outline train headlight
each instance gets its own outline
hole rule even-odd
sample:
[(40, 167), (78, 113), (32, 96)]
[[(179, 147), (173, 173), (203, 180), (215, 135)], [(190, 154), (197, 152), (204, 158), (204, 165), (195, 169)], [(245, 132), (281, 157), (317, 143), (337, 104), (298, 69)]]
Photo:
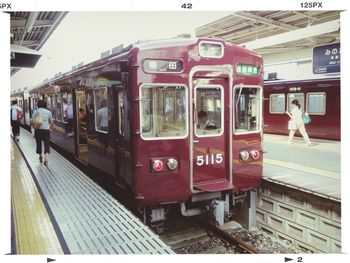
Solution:
[(178, 166), (178, 161), (176, 159), (172, 158), (171, 158), (167, 160), (167, 167), (171, 170), (175, 170)]
[(204, 57), (215, 58), (219, 58), (223, 57), (224, 53), (223, 55), (224, 51), (223, 44), (222, 44), (218, 42), (204, 41), (199, 43), (199, 52), (200, 56)]
[(250, 153), (251, 157), (255, 160), (259, 159), (260, 155), (260, 152), (257, 150), (254, 150), (250, 151)]
[(249, 159), (249, 152), (247, 151), (242, 151), (241, 150), (240, 155), (241, 160), (246, 161)]
[(158, 172), (162, 170), (164, 166), (163, 162), (160, 160), (154, 160), (152, 163), (152, 167), (154, 171)]

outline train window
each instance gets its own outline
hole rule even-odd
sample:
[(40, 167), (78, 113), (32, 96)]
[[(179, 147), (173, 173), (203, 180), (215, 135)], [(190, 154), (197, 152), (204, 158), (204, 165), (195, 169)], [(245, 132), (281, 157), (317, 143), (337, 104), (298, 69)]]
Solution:
[(53, 119), (57, 120), (56, 119), (56, 95), (52, 95), (51, 98), (51, 106)]
[(108, 131), (108, 105), (107, 88), (105, 87), (101, 87), (103, 88), (98, 88), (94, 90), (94, 99), (95, 113), (96, 111), (95, 118), (95, 127), (96, 131), (98, 131), (102, 133), (107, 133)]
[(69, 125), (71, 125), (70, 123), (73, 119), (73, 100), (72, 95), (73, 94), (69, 93), (67, 95), (67, 123), (68, 121)]
[(124, 92), (120, 91), (119, 93), (118, 91), (118, 111), (119, 133), (120, 135), (124, 135), (124, 126), (123, 128), (124, 120), (124, 109), (123, 102)]
[(24, 110), (23, 108), (24, 112), (24, 120), (26, 124), (29, 124), (30, 117), (29, 114), (29, 105), (28, 100), (24, 100)]
[(259, 132), (261, 129), (262, 102), (262, 91), (260, 87), (242, 86), (237, 86), (234, 90), (234, 101), (233, 114), (235, 122), (234, 129), (235, 133), (246, 133)]
[(284, 114), (285, 112), (285, 94), (270, 94), (269, 112), (271, 113), (280, 114)]
[(56, 97), (56, 121), (61, 122), (62, 120), (62, 101), (61, 94), (57, 94)]
[[(51, 96), (47, 96), (49, 97), (46, 97), (47, 107), (48, 110), (52, 112), (52, 103)], [(36, 98), (34, 104), (35, 105), (36, 105), (38, 100)]]
[(187, 133), (187, 129), (186, 120), (187, 116), (186, 111), (186, 91), (184, 86), (153, 86), (143, 85), (141, 88), (141, 107), (140, 117), (142, 133), (141, 132), (141, 137), (145, 139), (162, 137), (165, 138), (173, 138), (186, 137)]
[(200, 137), (217, 136), (223, 134), (223, 107), (222, 109), (223, 101), (223, 97), (222, 86), (214, 86), (212, 87), (208, 86), (198, 87), (198, 85), (195, 89), (196, 91), (195, 95), (196, 105), (195, 107), (196, 111), (196, 120), (195, 130), (196, 136)]
[(320, 93), (308, 93), (307, 96), (307, 111), (309, 114), (320, 115), (325, 115), (326, 109), (326, 94), (322, 92)]
[(63, 123), (67, 123), (68, 121), (68, 95), (67, 93), (63, 93), (61, 94), (62, 98), (62, 121)]
[(301, 109), (303, 112), (304, 108), (304, 94), (302, 93), (288, 93), (288, 98), (287, 96), (288, 102), (288, 111), (290, 112), (292, 108), (292, 101), (294, 100), (298, 100), (298, 101), (301, 106)]
[(36, 102), (35, 98), (34, 98), (30, 100), (30, 105), (32, 113), (34, 110), (36, 110), (36, 105), (37, 107)]

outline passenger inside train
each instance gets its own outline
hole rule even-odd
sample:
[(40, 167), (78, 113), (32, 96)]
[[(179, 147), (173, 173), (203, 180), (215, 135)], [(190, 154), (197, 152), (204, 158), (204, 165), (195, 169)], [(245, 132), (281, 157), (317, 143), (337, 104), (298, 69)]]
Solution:
[(198, 112), (198, 124), (197, 128), (200, 129), (217, 129), (217, 128), (216, 124), (208, 119), (208, 115), (205, 111), (201, 110), (203, 111)]

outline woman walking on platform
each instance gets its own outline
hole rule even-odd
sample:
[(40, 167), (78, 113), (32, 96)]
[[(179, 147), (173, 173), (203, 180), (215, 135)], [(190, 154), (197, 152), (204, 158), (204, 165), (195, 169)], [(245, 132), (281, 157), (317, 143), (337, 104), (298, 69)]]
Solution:
[(44, 143), (44, 165), (47, 166), (48, 164), (48, 156), (50, 152), (50, 129), (51, 131), (53, 125), (51, 112), (47, 109), (47, 104), (45, 100), (41, 99), (37, 102), (38, 109), (33, 112), (32, 123), (32, 124), (37, 120), (33, 120), (36, 118), (40, 118), (41, 120), (41, 125), (38, 127), (34, 127), (35, 129), (36, 149), (36, 153), (39, 154), (39, 159), (40, 163), (43, 162), (42, 151), (42, 140)]
[(288, 144), (291, 144), (292, 141), (296, 130), (300, 130), (299, 131), (303, 137), (306, 144), (308, 146), (313, 145), (310, 141), (309, 137), (305, 129), (305, 126), (302, 117), (301, 105), (299, 104), (298, 100), (293, 100), (292, 103), (292, 107), (291, 112), (290, 114), (287, 110), (285, 113), (290, 117), (289, 131), (290, 129), (289, 135)]

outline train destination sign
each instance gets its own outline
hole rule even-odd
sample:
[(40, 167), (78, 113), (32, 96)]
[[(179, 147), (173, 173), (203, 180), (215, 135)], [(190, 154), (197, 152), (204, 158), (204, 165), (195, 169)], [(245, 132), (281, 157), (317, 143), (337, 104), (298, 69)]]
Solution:
[(236, 68), (237, 75), (254, 75), (254, 76), (258, 75), (259, 71), (257, 66), (251, 65), (238, 64)]
[(171, 60), (150, 60), (148, 59), (144, 61), (143, 66), (144, 70), (147, 72), (181, 72), (183, 68), (182, 66), (182, 62), (181, 61)]
[(336, 44), (331, 44), (314, 47), (313, 52), (313, 73), (316, 74), (338, 73), (340, 73), (340, 43), (334, 43)]

